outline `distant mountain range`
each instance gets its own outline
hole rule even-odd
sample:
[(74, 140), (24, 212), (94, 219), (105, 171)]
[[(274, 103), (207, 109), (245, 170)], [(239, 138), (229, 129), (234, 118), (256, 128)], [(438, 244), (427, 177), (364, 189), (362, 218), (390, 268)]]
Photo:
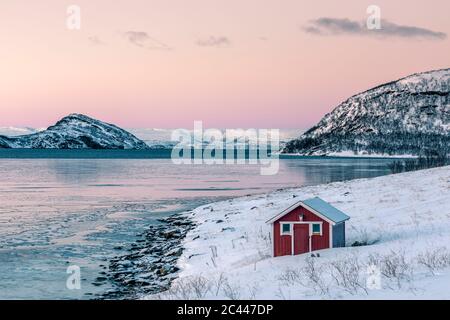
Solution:
[(150, 147), (147, 144), (130, 133), (114, 125), (97, 120), (81, 114), (70, 114), (59, 121), (54, 125), (44, 130), (29, 134), (9, 137), (5, 136), (0, 136), (0, 148), (22, 148), (45, 149), (146, 149)]
[[(57, 124), (47, 129), (43, 128), (38, 129), (26, 127), (0, 127), (0, 148), (67, 149), (91, 148), (98, 149), (171, 149), (179, 142), (171, 140), (172, 129), (136, 128), (123, 130), (113, 125), (102, 122), (80, 114), (72, 114), (60, 120)], [(289, 141), (301, 134), (305, 130), (293, 129), (280, 129), (280, 145), (283, 146)], [(257, 144), (259, 141), (247, 140), (244, 136), (232, 144)], [(204, 142), (205, 145), (210, 142)]]
[(338, 106), (330, 113), (324, 116), (318, 124), (305, 132), (302, 136), (287, 143), (282, 152), (306, 155), (368, 155), (372, 154), (381, 155), (420, 155), (450, 153), (450, 68), (415, 74), (393, 82), (387, 83), (353, 96)]

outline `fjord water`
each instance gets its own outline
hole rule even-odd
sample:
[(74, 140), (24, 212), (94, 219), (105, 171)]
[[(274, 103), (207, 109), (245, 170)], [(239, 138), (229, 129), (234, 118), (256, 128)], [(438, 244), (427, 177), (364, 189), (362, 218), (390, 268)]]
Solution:
[[(96, 279), (107, 274), (108, 259), (123, 254), (137, 239), (138, 234), (151, 224), (158, 224), (157, 219), (175, 212), (192, 209), (199, 205), (226, 198), (266, 192), (282, 188), (294, 187), (377, 176), (388, 174), (388, 159), (320, 158), (293, 157), (280, 160), (280, 169), (277, 175), (261, 177), (259, 165), (174, 165), (166, 155), (138, 156), (132, 151), (122, 152), (120, 156), (100, 151), (71, 151), (62, 156), (60, 152), (34, 151), (27, 153), (1, 151), (0, 159), (0, 299), (89, 299), (110, 289), (112, 285), (107, 282), (99, 283)], [(81, 267), (81, 290), (69, 290), (66, 285), (67, 277), (67, 267), (74, 265)]]

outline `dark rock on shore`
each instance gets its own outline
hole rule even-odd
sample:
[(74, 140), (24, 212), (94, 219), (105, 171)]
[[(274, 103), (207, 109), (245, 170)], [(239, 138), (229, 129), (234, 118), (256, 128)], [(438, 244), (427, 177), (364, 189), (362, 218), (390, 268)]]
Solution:
[(147, 294), (157, 293), (166, 290), (170, 285), (172, 281), (176, 278), (176, 274), (179, 270), (176, 264), (183, 251), (181, 243), (187, 233), (196, 225), (184, 215), (178, 213), (167, 218), (159, 219), (160, 225), (150, 226), (145, 232), (141, 234), (136, 242), (132, 244), (127, 254), (115, 257), (110, 261), (108, 274), (97, 278), (97, 283), (105, 277), (113, 284), (114, 288), (98, 297), (100, 299), (132, 299), (141, 297)]

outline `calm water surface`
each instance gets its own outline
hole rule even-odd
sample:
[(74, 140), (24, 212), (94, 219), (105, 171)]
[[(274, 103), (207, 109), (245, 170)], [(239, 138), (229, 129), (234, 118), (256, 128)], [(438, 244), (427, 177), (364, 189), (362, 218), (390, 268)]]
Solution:
[[(290, 158), (280, 160), (279, 174), (272, 176), (260, 176), (260, 166), (248, 165), (214, 166), (200, 165), (173, 165), (169, 159), (160, 159), (156, 156), (130, 156), (88, 151), (87, 156), (80, 156), (80, 152), (53, 155), (46, 151), (23, 154), (20, 160), (17, 155), (1, 151), (0, 159), (0, 299), (88, 299), (111, 288), (109, 283), (100, 286), (92, 285), (105, 269), (111, 257), (122, 254), (136, 240), (136, 236), (151, 224), (158, 223), (157, 219), (172, 213), (192, 209), (201, 204), (231, 197), (267, 192), (275, 189), (308, 185), (388, 174), (387, 159)], [(80, 290), (70, 290), (66, 288), (67, 267), (71, 265), (77, 265), (81, 268), (82, 282)]]

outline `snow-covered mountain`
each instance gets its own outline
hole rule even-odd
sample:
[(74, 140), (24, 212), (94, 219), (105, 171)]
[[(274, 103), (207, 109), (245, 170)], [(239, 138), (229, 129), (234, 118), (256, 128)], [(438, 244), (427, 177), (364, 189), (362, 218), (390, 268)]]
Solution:
[(5, 136), (10, 136), (8, 137), (25, 135), (36, 133), (45, 130), (45, 128), (40, 128), (22, 127), (15, 127), (9, 126), (11, 127), (0, 127), (0, 136), (4, 135)]
[[(171, 140), (171, 136), (174, 129), (146, 128), (126, 128), (125, 130), (144, 142), (152, 149), (170, 149), (177, 145), (178, 141)], [(0, 141), (2, 141), (6, 144), (10, 145), (11, 143), (9, 138), (20, 136), (29, 135), (40, 132), (45, 131), (45, 128), (14, 127), (0, 127)], [(286, 143), (302, 134), (305, 130), (297, 129), (280, 129), (280, 146), (283, 147)], [(259, 142), (251, 139), (247, 141), (245, 137), (242, 137), (237, 139), (236, 145), (245, 144), (256, 144)], [(208, 140), (203, 142), (204, 145), (209, 144)], [(188, 130), (191, 134), (193, 136), (193, 130)], [(225, 136), (225, 131), (223, 128), (222, 132)], [(8, 143), (4, 141), (8, 139)], [(223, 144), (227, 144), (225, 140)], [(8, 138), (2, 137), (3, 136), (7, 136)]]
[(338, 106), (330, 113), (324, 116), (318, 124), (307, 131), (300, 138), (290, 141), (283, 150), (284, 153), (297, 153), (307, 155), (353, 154), (416, 155), (443, 151), (449, 153), (450, 149), (450, 68), (428, 72), (415, 74), (396, 81), (384, 84), (352, 97)]
[(70, 114), (59, 121), (54, 125), (42, 131), (31, 134), (11, 137), (0, 136), (0, 148), (11, 148), (56, 149), (148, 149), (147, 144), (130, 133), (114, 125), (97, 120), (81, 114)]
[[(153, 148), (171, 148), (178, 144), (178, 141), (171, 140), (171, 136), (174, 129), (141, 128), (138, 129), (134, 128), (126, 129), (135, 135), (135, 136), (144, 141)], [(258, 141), (257, 137), (245, 136), (247, 130), (231, 129), (227, 130), (231, 132), (237, 137), (236, 141), (228, 141), (224, 138), (223, 145), (232, 147), (231, 144), (234, 144), (238, 146), (253, 145), (257, 145)], [(279, 129), (280, 146), (283, 147), (288, 142), (297, 137), (305, 131), (301, 129)], [(204, 145), (205, 146), (210, 144), (210, 141), (202, 140), (194, 142)], [(225, 137), (226, 135), (226, 129), (219, 129)], [(187, 130), (193, 138), (194, 134), (193, 130)], [(0, 129), (0, 135), (1, 133), (1, 127)]]

